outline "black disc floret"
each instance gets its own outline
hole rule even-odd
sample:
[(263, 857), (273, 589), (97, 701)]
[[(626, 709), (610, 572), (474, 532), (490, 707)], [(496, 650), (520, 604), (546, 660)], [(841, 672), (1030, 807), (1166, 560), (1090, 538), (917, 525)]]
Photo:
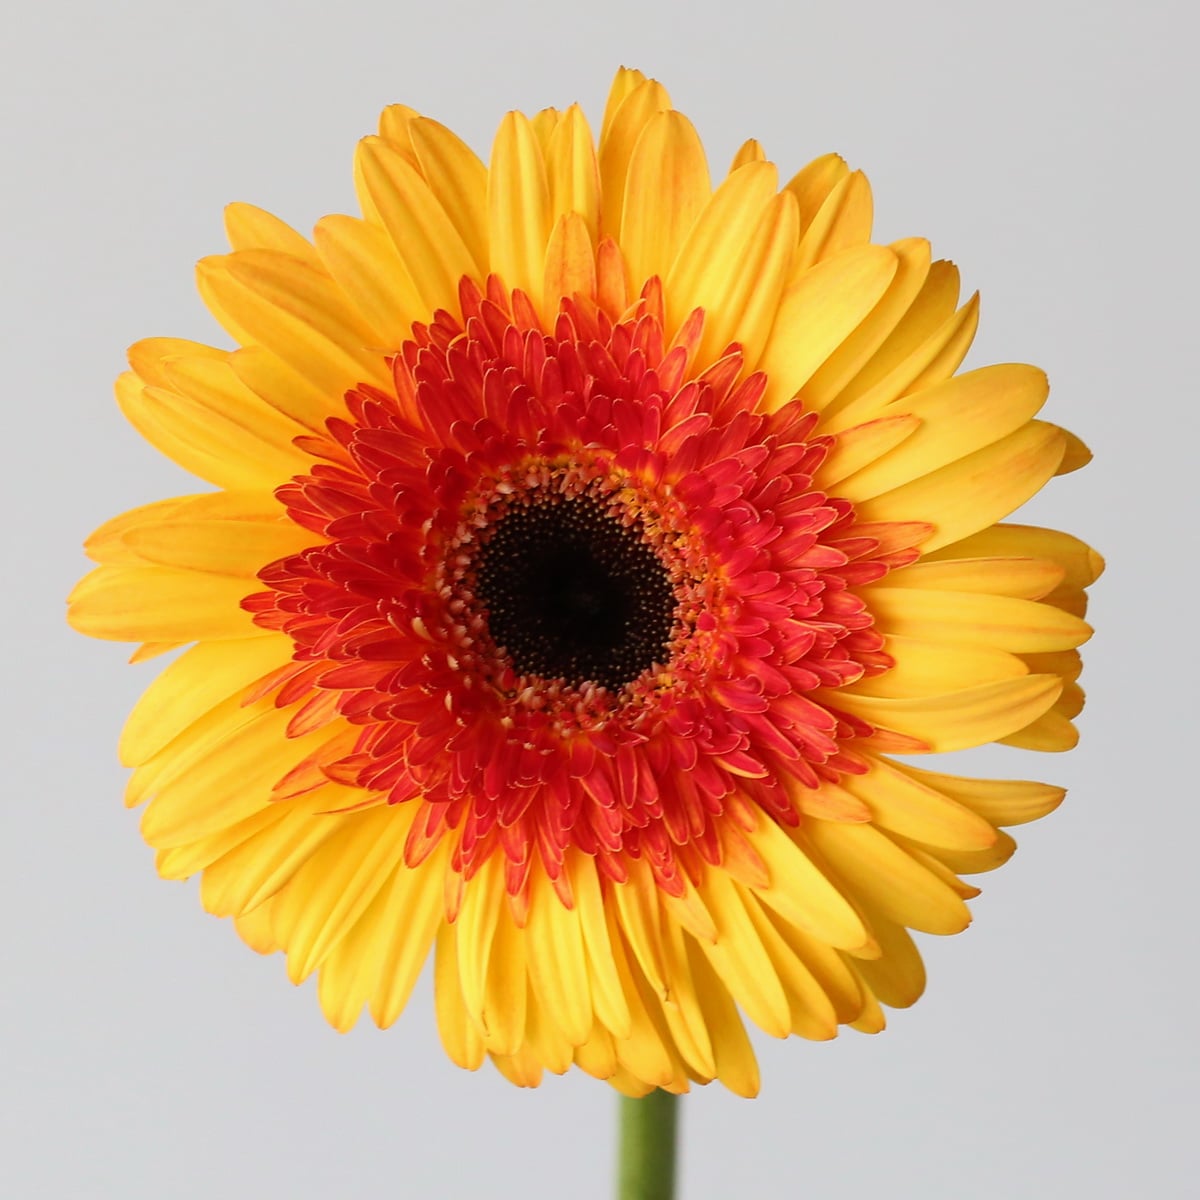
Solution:
[(589, 495), (533, 494), (526, 503), (510, 504), (493, 526), (476, 559), (474, 593), (486, 615), (492, 641), (507, 654), (517, 674), (564, 680), (575, 688), (590, 682), (615, 692), (656, 663), (664, 662), (675, 624), (676, 599), (669, 572), (655, 549), (647, 543), (642, 522), (615, 515), (604, 502)]

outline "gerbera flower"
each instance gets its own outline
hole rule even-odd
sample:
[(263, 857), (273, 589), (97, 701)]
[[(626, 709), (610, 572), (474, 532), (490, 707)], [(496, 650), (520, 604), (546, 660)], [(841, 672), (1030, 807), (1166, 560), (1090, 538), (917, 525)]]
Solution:
[(909, 929), (948, 935), (968, 925), (966, 875), (998, 867), (1014, 850), (1006, 827), (1049, 813), (1063, 793), (1042, 783), (968, 779), (915, 768), (895, 758), (999, 742), (1048, 751), (1074, 744), (1084, 589), (1101, 569), (1096, 554), (1064, 532), (997, 522), (1088, 454), (1071, 434), (1035, 418), (1048, 392), (1039, 369), (1002, 364), (955, 375), (976, 330), (976, 298), (958, 306), (959, 273), (919, 239), (873, 245), (868, 182), (830, 154), (785, 183), (751, 140), (714, 189), (699, 137), (656, 82), (622, 69), (610, 95), (597, 149), (579, 107), (503, 119), (488, 168), (444, 126), (394, 105), (359, 149), (354, 173), (364, 216), (324, 217), (311, 243), (267, 213), (239, 204), (227, 211), (232, 253), (199, 264), (200, 292), (239, 349), (158, 337), (135, 345), (116, 392), (125, 415), (155, 446), (219, 490), (150, 504), (107, 523), (87, 543), (99, 566), (73, 593), (70, 620), (92, 636), (144, 642), (139, 659), (194, 643), (164, 670), (131, 715), (119, 747), (163, 877), (202, 876), (201, 899), (259, 952), (284, 951), (293, 982), (317, 973), (320, 1004), (335, 1027), (348, 1030), (364, 1007), (381, 1027), (397, 1019), (432, 949), (439, 1029), (452, 1060), (473, 1069), (487, 1056), (520, 1085), (576, 1065), (631, 1095), (714, 1080), (753, 1095), (759, 1076), (739, 1011), (771, 1035), (830, 1039), (843, 1023), (868, 1032), (921, 994), (925, 975)]

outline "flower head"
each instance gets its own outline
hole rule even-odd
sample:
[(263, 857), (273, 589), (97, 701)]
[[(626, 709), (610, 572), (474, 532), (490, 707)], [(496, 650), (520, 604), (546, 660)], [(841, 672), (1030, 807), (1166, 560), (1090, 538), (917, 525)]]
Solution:
[(1048, 390), (1041, 371), (1013, 364), (955, 374), (976, 328), (976, 301), (958, 307), (958, 273), (917, 239), (872, 245), (869, 187), (834, 155), (816, 160), (779, 190), (775, 169), (749, 141), (715, 190), (698, 137), (655, 81), (619, 71), (596, 148), (579, 108), (504, 118), (487, 168), (451, 132), (403, 107), (389, 108), (355, 161), (363, 218), (325, 217), (310, 242), (257, 208), (230, 207), (231, 254), (200, 263), (201, 294), (239, 346), (231, 352), (165, 337), (136, 344), (117, 393), (125, 414), (151, 442), (218, 490), (148, 505), (105, 524), (87, 544), (100, 566), (75, 589), (70, 619), (87, 634), (143, 642), (142, 657), (192, 643), (153, 684), (130, 718), (120, 746), (164, 877), (202, 876), (201, 899), (259, 951), (284, 950), (293, 981), (318, 972), (320, 1002), (333, 1025), (348, 1029), (364, 1007), (384, 1027), (397, 1018), (432, 947), (439, 1027), (452, 1059), (473, 1068), (486, 1056), (522, 1085), (575, 1065), (631, 1094), (715, 1079), (751, 1095), (758, 1073), (738, 1010), (772, 1035), (832, 1038), (841, 1024), (878, 1031), (884, 1005), (912, 1004), (925, 981), (909, 929), (952, 934), (968, 924), (966, 875), (999, 866), (1015, 847), (1001, 828), (1050, 812), (1062, 791), (1039, 783), (969, 779), (917, 769), (893, 758), (995, 742), (1054, 751), (1074, 744), (1084, 587), (1099, 574), (1099, 557), (1066, 533), (1000, 522), (1046, 482), (1088, 457), (1071, 434), (1035, 418)]

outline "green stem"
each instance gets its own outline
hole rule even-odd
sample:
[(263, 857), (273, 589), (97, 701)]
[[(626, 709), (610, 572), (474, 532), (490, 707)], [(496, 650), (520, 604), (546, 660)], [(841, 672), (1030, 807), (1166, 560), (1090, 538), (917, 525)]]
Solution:
[(677, 1134), (677, 1096), (661, 1090), (656, 1090), (641, 1098), (620, 1097), (617, 1200), (672, 1200), (675, 1193)]

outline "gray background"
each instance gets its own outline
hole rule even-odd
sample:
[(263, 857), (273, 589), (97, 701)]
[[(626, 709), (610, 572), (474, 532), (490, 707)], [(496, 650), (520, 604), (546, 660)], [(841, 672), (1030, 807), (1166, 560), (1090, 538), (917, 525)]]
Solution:
[(261, 960), (199, 907), (195, 885), (160, 883), (121, 796), (114, 746), (123, 717), (156, 668), (126, 668), (123, 648), (76, 638), (62, 626), (61, 599), (84, 566), (77, 544), (105, 516), (194, 486), (121, 422), (109, 390), (129, 342), (152, 333), (219, 339), (191, 286), (193, 260), (222, 248), (221, 205), (253, 200), (307, 230), (320, 214), (351, 209), (350, 152), (384, 103), (400, 99), (450, 124), (484, 154), (503, 111), (582, 100), (597, 127), (608, 82), (622, 61), (659, 76), (700, 129), (719, 172), (744, 136), (757, 135), (786, 172), (830, 148), (867, 170), (876, 189), (879, 239), (923, 233), (983, 291), (983, 324), (970, 364), (1018, 358), (1044, 365), (1054, 382), (1050, 416), (1076, 429), (1098, 452), (1092, 469), (1053, 484), (1026, 515), (1083, 534), (1108, 555), (1110, 570), (1095, 594), (1082, 748), (1061, 758), (1000, 752), (973, 756), (969, 769), (1043, 775), (1072, 788), (1063, 810), (1021, 834), (1017, 859), (985, 883), (971, 931), (951, 940), (923, 939), (932, 981), (926, 998), (876, 1039), (848, 1033), (829, 1044), (759, 1040), (765, 1088), (753, 1103), (708, 1087), (685, 1101), (685, 1197), (843, 1197), (1178, 1196), (1195, 1195), (1194, 892), (1196, 329), (1194, 32), (1184, 4), (860, 4), (440, 3), (24, 3), (6, 17), (0, 74), (3, 103), (4, 579), (6, 773), (0, 887), (4, 918), (2, 1194), (17, 1197), (604, 1197), (609, 1191), (613, 1093), (579, 1074), (519, 1093), (490, 1070), (463, 1074), (441, 1055), (426, 981), (396, 1028), (337, 1036), (321, 1020), (312, 986), (293, 990), (278, 959)]

